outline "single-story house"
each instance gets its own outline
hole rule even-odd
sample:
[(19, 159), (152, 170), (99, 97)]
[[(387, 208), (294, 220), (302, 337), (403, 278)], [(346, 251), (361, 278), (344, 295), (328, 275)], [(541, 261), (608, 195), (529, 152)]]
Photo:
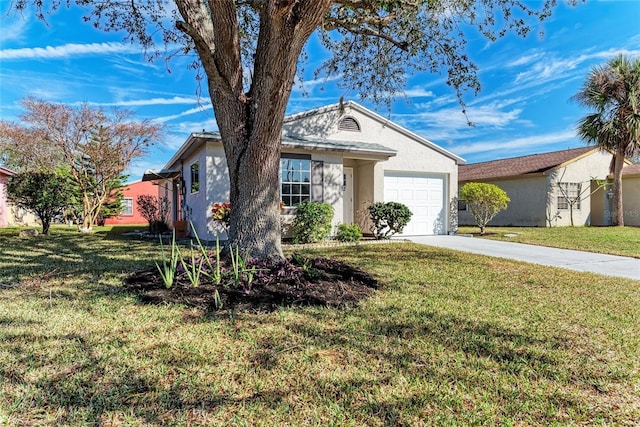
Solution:
[(623, 170), (622, 181), (623, 201), (624, 223), (627, 226), (640, 226), (640, 163), (626, 165)]
[(7, 191), (7, 186), (9, 178), (16, 175), (16, 172), (0, 166), (0, 227), (7, 226), (31, 226), (39, 223), (38, 219), (34, 213), (23, 208), (18, 207), (8, 202)]
[(7, 185), (9, 177), (17, 175), (16, 173), (4, 167), (0, 166), (0, 227), (4, 227), (8, 225), (12, 216), (10, 212), (10, 207), (8, 203), (7, 196)]
[(147, 181), (138, 181), (140, 182), (129, 183), (122, 187), (122, 192), (123, 196), (122, 203), (122, 209), (120, 215), (112, 217), (105, 218), (105, 225), (142, 225), (147, 224), (147, 220), (142, 216), (138, 208), (138, 204), (137, 197), (143, 195), (149, 195), (157, 197), (159, 193), (158, 187), (155, 182)]
[[(640, 164), (628, 164), (623, 168), (622, 181), (623, 205), (623, 218), (625, 226), (640, 226)], [(612, 217), (611, 213), (612, 207), (612, 200), (610, 196), (613, 177), (614, 176), (610, 175), (607, 187), (599, 189), (592, 197), (597, 197), (604, 202), (601, 207), (593, 212), (592, 217), (592, 225), (611, 225), (612, 221)]]
[[(365, 232), (369, 231), (366, 207), (374, 201), (396, 201), (406, 204), (414, 214), (403, 235), (446, 234), (458, 225), (449, 223), (456, 217), (450, 215), (450, 205), (457, 193), (458, 165), (465, 163), (463, 159), (374, 112), (350, 100), (285, 117), (283, 129), (281, 155), (281, 196), (285, 206), (285, 221), (290, 220), (296, 205), (305, 200), (328, 201), (334, 208), (333, 225), (359, 223)], [(212, 204), (229, 201), (229, 186), (227, 166), (220, 136), (217, 132), (192, 133), (161, 171), (147, 171), (142, 180), (161, 180), (160, 195), (167, 195), (172, 203), (172, 220), (187, 218), (192, 221), (199, 236), (213, 239), (218, 231), (211, 220)]]
[[(597, 192), (607, 182), (612, 154), (592, 146), (583, 147), (459, 166), (459, 187), (469, 182), (482, 182), (494, 184), (504, 190), (511, 200), (506, 210), (497, 214), (490, 224), (496, 226), (561, 226), (574, 225), (595, 225), (592, 213), (604, 212), (607, 195), (605, 191)], [(465, 202), (460, 200), (458, 222), (462, 225), (475, 225)]]

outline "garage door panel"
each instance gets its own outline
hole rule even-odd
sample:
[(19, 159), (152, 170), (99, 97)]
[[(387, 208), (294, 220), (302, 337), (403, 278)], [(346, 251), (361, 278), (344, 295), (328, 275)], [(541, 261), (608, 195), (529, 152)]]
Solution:
[(444, 222), (446, 217), (444, 209), (445, 179), (444, 175), (408, 174), (386, 172), (384, 180), (384, 195), (385, 201), (395, 201), (407, 205), (413, 214), (412, 219), (404, 230), (403, 235), (418, 235), (441, 234), (445, 232)]

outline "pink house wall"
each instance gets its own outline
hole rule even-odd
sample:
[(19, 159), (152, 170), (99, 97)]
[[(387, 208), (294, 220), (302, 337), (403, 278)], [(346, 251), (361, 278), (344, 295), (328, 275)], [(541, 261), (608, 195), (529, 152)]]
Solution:
[(141, 215), (137, 208), (137, 198), (141, 195), (147, 195), (158, 196), (159, 187), (148, 181), (143, 182), (141, 181), (126, 185), (123, 189), (123, 198), (131, 200), (132, 210), (132, 214), (128, 215), (122, 214), (117, 217), (105, 218), (105, 225), (138, 225), (147, 224), (147, 222)]
[(6, 176), (0, 174), (0, 227), (8, 226), (8, 209), (9, 211), (8, 204), (6, 198)]
[(4, 227), (8, 225), (10, 211), (7, 200), (7, 185), (8, 177), (16, 174), (6, 168), (0, 167), (0, 227)]

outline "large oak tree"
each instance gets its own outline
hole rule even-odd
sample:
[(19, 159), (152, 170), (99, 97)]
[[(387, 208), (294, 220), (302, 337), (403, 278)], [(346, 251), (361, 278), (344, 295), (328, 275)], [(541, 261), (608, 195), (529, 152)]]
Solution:
[(50, 0), (12, 0), (17, 11), (32, 7), (41, 19), (46, 19), (49, 12), (63, 5), (76, 4), (86, 9), (85, 19), (97, 27), (109, 31), (124, 31), (129, 41), (141, 43), (148, 52), (161, 53), (152, 46), (178, 44), (184, 52), (194, 52), (204, 72), (226, 155), (229, 170), (231, 213), (229, 234), (232, 245), (237, 245), (254, 257), (282, 258), (278, 175), (282, 126), (287, 103), (301, 58), (314, 53), (303, 50), (310, 36), (316, 31), (329, 55), (320, 71), (330, 75), (340, 75), (342, 85), (357, 89), (361, 97), (381, 101), (401, 92), (408, 74), (415, 72), (445, 72), (461, 103), (463, 90), (479, 90), (475, 66), (466, 53), (466, 31), (476, 31), (493, 40), (511, 31), (523, 36), (529, 34), (531, 23), (548, 17), (557, 0), (532, 1), (530, 6), (518, 0), (174, 0)]

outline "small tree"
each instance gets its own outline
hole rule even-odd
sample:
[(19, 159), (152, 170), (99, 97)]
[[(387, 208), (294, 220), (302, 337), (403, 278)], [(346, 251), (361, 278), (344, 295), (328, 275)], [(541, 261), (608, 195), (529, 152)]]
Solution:
[(483, 236), (487, 224), (500, 212), (506, 209), (510, 200), (505, 191), (493, 184), (472, 182), (464, 185), (460, 191), (460, 197), (466, 202), (475, 221), (480, 228), (480, 232)]
[(369, 215), (372, 222), (372, 231), (377, 239), (387, 239), (397, 233), (401, 233), (404, 228), (409, 222), (413, 214), (406, 205), (398, 202), (378, 202), (368, 206)]
[(125, 182), (129, 175), (122, 175), (116, 179), (116, 185), (108, 185), (114, 189), (112, 189), (109, 196), (105, 200), (98, 215), (97, 221), (98, 225), (104, 225), (104, 220), (107, 218), (117, 217), (122, 213), (124, 196), (123, 190), (126, 186)]
[(17, 206), (24, 209), (34, 212), (41, 222), (42, 226), (42, 234), (49, 234), (50, 225), (54, 217), (61, 214), (72, 202), (74, 190), (73, 184), (66, 178), (55, 173), (37, 172), (31, 172), (29, 173), (22, 173), (10, 178), (8, 186), (8, 200)]
[(154, 233), (160, 233), (168, 230), (167, 219), (168, 219), (169, 205), (168, 199), (164, 197), (159, 198), (151, 195), (140, 195), (137, 199), (137, 210), (149, 223), (149, 232)]

